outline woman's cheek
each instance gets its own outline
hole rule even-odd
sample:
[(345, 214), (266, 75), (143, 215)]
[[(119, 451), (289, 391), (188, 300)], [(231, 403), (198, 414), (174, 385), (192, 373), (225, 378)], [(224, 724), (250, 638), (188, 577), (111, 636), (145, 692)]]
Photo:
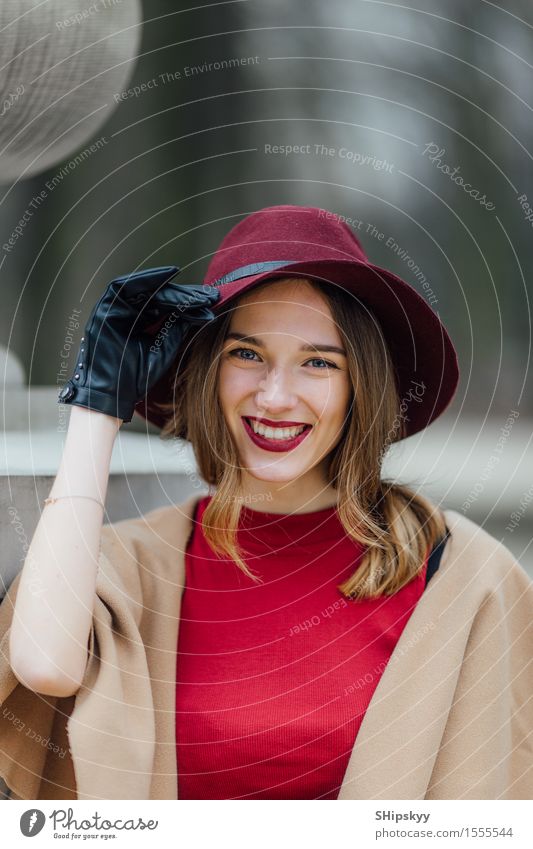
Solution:
[(234, 402), (238, 403), (243, 396), (254, 391), (255, 380), (248, 370), (233, 367), (229, 364), (222, 364), (220, 372), (220, 380), (219, 393), (223, 403), (231, 406)]

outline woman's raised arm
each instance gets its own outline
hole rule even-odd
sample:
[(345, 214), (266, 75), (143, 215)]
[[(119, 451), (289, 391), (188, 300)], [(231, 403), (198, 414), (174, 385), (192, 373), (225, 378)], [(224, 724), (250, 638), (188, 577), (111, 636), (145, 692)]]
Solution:
[(14, 673), (24, 686), (47, 695), (70, 696), (81, 686), (88, 659), (88, 639), (92, 622), (103, 515), (103, 508), (96, 501), (105, 502), (113, 444), (121, 424), (132, 419), (136, 404), (172, 365), (185, 332), (191, 324), (201, 324), (215, 318), (209, 307), (219, 299), (219, 291), (213, 287), (171, 283), (179, 270), (177, 266), (163, 266), (121, 276), (110, 282), (91, 312), (82, 338), (74, 373), (61, 389), (59, 401), (73, 406), (60, 467), (50, 494), (60, 499), (45, 506), (31, 542), (19, 582), (10, 637), (10, 663)]
[[(72, 410), (60, 466), (49, 495), (60, 500), (45, 505), (30, 544), (20, 578), (10, 636), (10, 662), (14, 673), (24, 686), (47, 695), (62, 696), (72, 695), (80, 688), (88, 659), (87, 644), (92, 621), (103, 511), (97, 501), (105, 502), (113, 444), (123, 420), (93, 410), (75, 406)], [(81, 495), (90, 497), (64, 498), (65, 495)]]

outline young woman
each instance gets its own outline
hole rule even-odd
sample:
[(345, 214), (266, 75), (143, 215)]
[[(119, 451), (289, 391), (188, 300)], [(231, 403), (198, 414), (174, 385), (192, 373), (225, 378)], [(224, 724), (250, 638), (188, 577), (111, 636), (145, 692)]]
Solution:
[[(15, 798), (176, 798), (185, 799), (530, 798), (533, 776), (528, 740), (533, 729), (531, 655), (532, 583), (506, 548), (455, 511), (444, 511), (408, 487), (382, 480), (382, 459), (388, 445), (429, 425), (449, 405), (458, 381), (456, 354), (445, 328), (421, 296), (396, 276), (369, 263), (355, 234), (335, 215), (313, 207), (276, 206), (249, 215), (229, 232), (211, 261), (203, 287), (172, 284), (177, 268), (152, 269), (111, 282), (84, 329), (76, 370), (59, 398), (73, 406), (63, 459), (22, 569), (0, 608), (0, 772)], [(130, 520), (101, 526), (112, 444), (122, 422), (131, 420), (134, 409), (161, 428), (162, 438), (190, 440), (208, 492)]]

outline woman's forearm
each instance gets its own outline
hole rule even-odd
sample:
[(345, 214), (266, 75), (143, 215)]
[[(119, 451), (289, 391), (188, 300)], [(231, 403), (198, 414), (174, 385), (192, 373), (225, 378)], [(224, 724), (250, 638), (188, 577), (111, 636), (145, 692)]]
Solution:
[(26, 686), (45, 695), (70, 696), (79, 689), (88, 659), (87, 647), (92, 620), (103, 514), (103, 508), (90, 498), (58, 498), (67, 495), (89, 496), (105, 503), (113, 444), (123, 420), (73, 405), (61, 461), (50, 495), (60, 500), (43, 506), (42, 514), (31, 541), (20, 578), (10, 636), (10, 662), (15, 675)]

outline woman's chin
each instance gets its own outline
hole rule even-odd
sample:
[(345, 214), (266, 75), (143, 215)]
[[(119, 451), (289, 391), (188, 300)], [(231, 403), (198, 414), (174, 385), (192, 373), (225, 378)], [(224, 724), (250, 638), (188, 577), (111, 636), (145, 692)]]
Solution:
[(243, 469), (254, 478), (265, 482), (280, 483), (290, 482), (304, 473), (305, 469), (301, 469), (300, 465), (287, 459), (279, 459), (276, 461), (269, 460), (259, 461), (255, 458), (245, 458), (242, 464)]

